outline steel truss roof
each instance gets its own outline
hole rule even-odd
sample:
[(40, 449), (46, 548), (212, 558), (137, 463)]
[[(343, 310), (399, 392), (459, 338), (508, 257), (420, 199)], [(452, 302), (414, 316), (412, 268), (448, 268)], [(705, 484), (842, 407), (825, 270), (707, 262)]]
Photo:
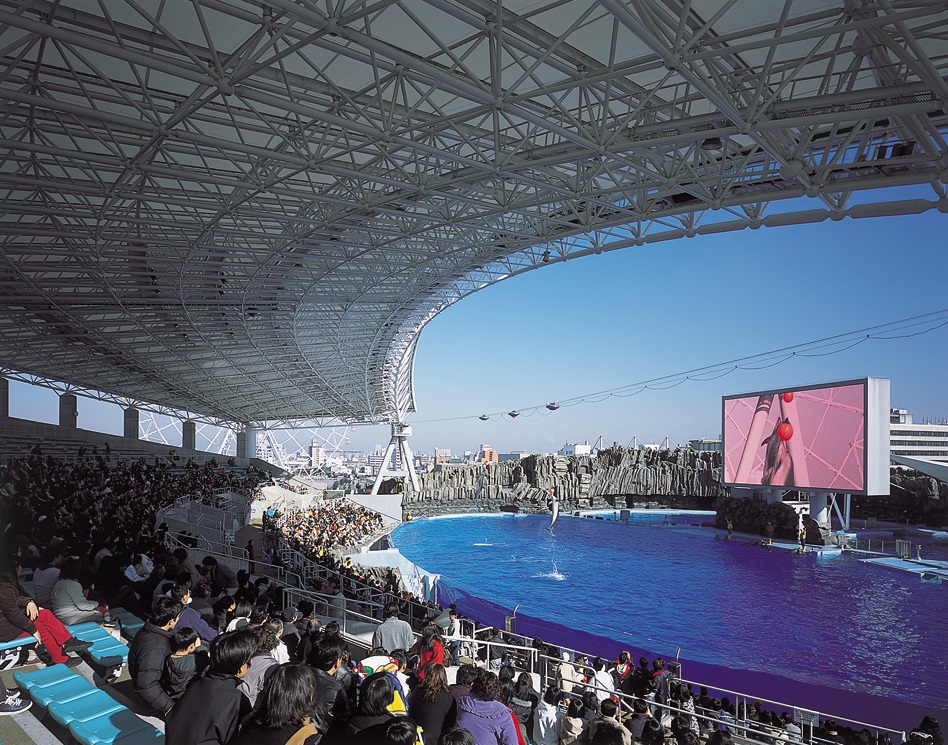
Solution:
[[(0, 366), (230, 421), (330, 416), (353, 422), (397, 420), (413, 409), (412, 363), (419, 332), (442, 309), (492, 282), (574, 256), (727, 230), (945, 209), (948, 33), (947, 3), (922, 0), (552, 0), (548, 2), (465, 0), (270, 0), (265, 4), (235, 0), (0, 0), (0, 284)], [(881, 190), (929, 183), (930, 199)]]

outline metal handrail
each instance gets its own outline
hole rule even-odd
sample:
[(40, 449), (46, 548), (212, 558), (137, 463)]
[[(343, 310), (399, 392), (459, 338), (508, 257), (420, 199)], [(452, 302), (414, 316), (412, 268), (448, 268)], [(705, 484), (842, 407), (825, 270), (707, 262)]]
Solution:
[(742, 692), (736, 691), (705, 683), (701, 683), (683, 678), (679, 678), (680, 682), (708, 688), (719, 692), (735, 696), (734, 709), (739, 711), (738, 704), (739, 699), (743, 698), (745, 703), (758, 702), (770, 704), (788, 710), (800, 710), (818, 715), (822, 719), (831, 719), (838, 722), (842, 721), (864, 727), (899, 735), (905, 741), (905, 730), (898, 730), (841, 716), (793, 705), (788, 703)]

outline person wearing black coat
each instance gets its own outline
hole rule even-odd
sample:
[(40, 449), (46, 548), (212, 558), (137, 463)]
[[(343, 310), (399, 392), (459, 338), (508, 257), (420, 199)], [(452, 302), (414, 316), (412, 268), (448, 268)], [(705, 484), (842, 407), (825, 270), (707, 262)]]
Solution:
[(177, 601), (164, 597), (158, 599), (154, 604), (152, 620), (146, 621), (143, 628), (136, 634), (129, 647), (128, 658), (128, 666), (135, 691), (153, 715), (163, 717), (171, 709), (173, 701), (161, 686), (161, 677), (165, 660), (171, 652), (172, 629), (182, 611), (182, 605)]
[(308, 659), (309, 664), (315, 668), (316, 710), (312, 719), (319, 733), (328, 740), (334, 740), (343, 732), (351, 717), (351, 711), (346, 693), (334, 676), (342, 665), (346, 649), (345, 644), (339, 636), (324, 636), (315, 645)]
[(424, 745), (437, 745), (442, 732), (455, 727), (457, 712), (457, 704), (448, 689), (448, 684), (444, 666), (439, 663), (429, 663), (425, 669), (425, 675), (421, 684), (411, 689), (408, 702), (408, 715), (422, 728)]
[(166, 745), (228, 745), (236, 738), (239, 723), (251, 710), (249, 699), (237, 689), (240, 681), (249, 671), (250, 661), (257, 649), (258, 637), (252, 630), (244, 629), (222, 634), (212, 641), (210, 647), (210, 670), (207, 676), (193, 680), (181, 698), (172, 708), (166, 723)]

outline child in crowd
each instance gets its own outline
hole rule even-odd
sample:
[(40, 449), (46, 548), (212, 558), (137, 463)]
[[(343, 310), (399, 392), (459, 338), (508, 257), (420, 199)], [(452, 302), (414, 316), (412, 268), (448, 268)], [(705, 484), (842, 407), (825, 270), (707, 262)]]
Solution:
[(205, 655), (197, 655), (196, 651), (200, 645), (200, 638), (196, 631), (188, 626), (173, 633), (170, 643), (171, 652), (165, 660), (161, 677), (161, 685), (164, 691), (175, 701), (179, 699), (193, 678), (197, 677), (203, 670), (207, 662)]

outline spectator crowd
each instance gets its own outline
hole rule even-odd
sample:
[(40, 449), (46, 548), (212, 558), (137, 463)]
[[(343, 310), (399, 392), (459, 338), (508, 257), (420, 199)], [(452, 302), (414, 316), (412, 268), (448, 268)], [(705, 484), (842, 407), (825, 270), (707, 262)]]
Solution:
[[(164, 720), (167, 745), (218, 743), (228, 745), (730, 745), (735, 736), (768, 745), (821, 741), (833, 745), (887, 745), (877, 734), (824, 720), (815, 731), (804, 731), (788, 712), (771, 710), (758, 702), (735, 703), (679, 680), (676, 664), (619, 654), (614, 660), (590, 659), (533, 639), (531, 655), (521, 639), (492, 629), (486, 644), (474, 644), (458, 610), (418, 602), (397, 585), (397, 576), (367, 577), (339, 558), (337, 549), (359, 545), (383, 528), (381, 515), (342, 499), (288, 515), (271, 514), (266, 526), (290, 546), (331, 570), (320, 606), (306, 598), (291, 606), (275, 582), (168, 545), (164, 530), (152, 530), (158, 510), (185, 496), (212, 498), (218, 488), (254, 490), (265, 476), (251, 469), (175, 466), (167, 461), (114, 461), (106, 456), (69, 465), (37, 453), (0, 471), (0, 504), (3, 508), (4, 552), (0, 566), (0, 642), (31, 634), (38, 638), (26, 664), (76, 664), (88, 644), (73, 638), (65, 626), (86, 621), (112, 625), (110, 609), (120, 605), (146, 619), (129, 646), (128, 669), (141, 712)], [(385, 601), (367, 654), (350, 647), (338, 624), (347, 602), (366, 602), (365, 592)], [(938, 723), (929, 716), (913, 734), (913, 745), (944, 745)], [(28, 709), (27, 698), (0, 689), (0, 715)], [(528, 672), (527, 659), (539, 660), (541, 677)], [(32, 595), (24, 590), (22, 577), (32, 574)]]

